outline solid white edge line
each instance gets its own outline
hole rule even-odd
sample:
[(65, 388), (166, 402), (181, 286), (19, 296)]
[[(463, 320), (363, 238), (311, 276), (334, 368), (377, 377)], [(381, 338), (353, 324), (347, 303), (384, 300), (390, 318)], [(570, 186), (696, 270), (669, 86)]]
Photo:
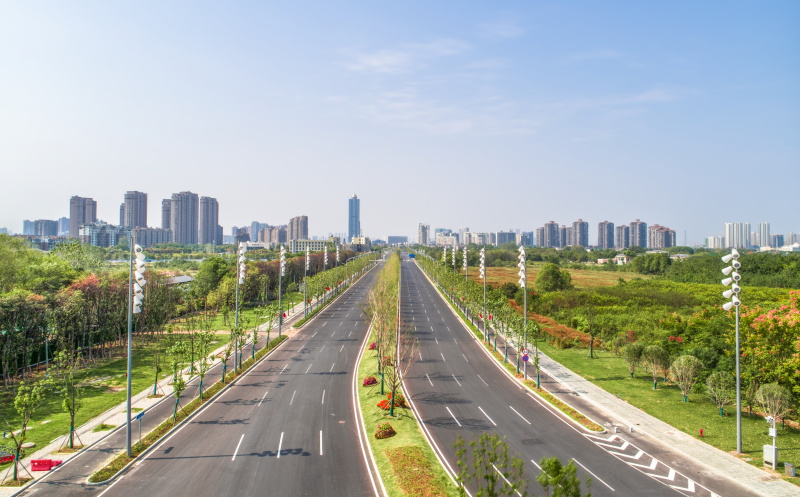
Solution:
[(540, 470), (541, 470), (541, 466), (538, 464), (532, 459), (531, 458), (531, 463), (535, 466)]
[(585, 466), (576, 459), (575, 458), (571, 458), (571, 460), (575, 462), (579, 465), (586, 471), (599, 481), (602, 483), (612, 491), (616, 490), (613, 488), (596, 475)]
[(234, 452), (232, 457), (231, 461), (234, 461), (242, 442), (245, 434), (242, 434)]
[(281, 432), (280, 440), (279, 441), (279, 445), (277, 453), (277, 458), (280, 458), (280, 455), (282, 447), (282, 443), (284, 435), (284, 432)]
[(459, 427), (463, 426), (461, 424), (451, 411), (447, 405), (446, 408), (446, 409), (451, 416), (455, 420)]
[(478, 408), (494, 426), (498, 426), (497, 425), (480, 406)]
[(514, 410), (513, 406), (509, 406), (514, 412), (528, 424), (530, 425), (532, 423), (529, 421), (521, 414), (515, 409)]

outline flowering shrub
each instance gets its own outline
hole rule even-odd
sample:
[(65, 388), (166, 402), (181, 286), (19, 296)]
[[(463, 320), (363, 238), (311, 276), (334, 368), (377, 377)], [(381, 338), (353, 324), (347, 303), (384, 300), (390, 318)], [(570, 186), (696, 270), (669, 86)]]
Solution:
[[(394, 400), (394, 406), (397, 407), (403, 407), (403, 408), (407, 407), (407, 404), (405, 399), (403, 395), (399, 393), (398, 394)], [(387, 394), (387, 400), (391, 400), (392, 396), (391, 392)]]
[(373, 385), (377, 383), (377, 379), (373, 376), (367, 376), (363, 381), (362, 386), (368, 386)]
[(379, 439), (383, 439), (388, 438), (396, 434), (396, 433), (392, 426), (388, 423), (380, 423), (376, 430), (375, 437)]
[(375, 342), (371, 342), (369, 345), (368, 350), (375, 350), (377, 347), (377, 343)]
[(384, 399), (377, 404), (378, 407), (384, 410), (389, 410), (391, 406), (390, 405), (389, 400), (385, 399)]

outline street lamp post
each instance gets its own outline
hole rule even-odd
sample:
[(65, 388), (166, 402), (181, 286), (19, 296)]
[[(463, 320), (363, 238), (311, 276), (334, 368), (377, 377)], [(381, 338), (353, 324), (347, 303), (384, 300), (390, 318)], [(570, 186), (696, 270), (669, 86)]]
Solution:
[(239, 366), (237, 360), (238, 356), (239, 322), (239, 301), (240, 287), (244, 282), (246, 271), (246, 267), (245, 263), (246, 259), (245, 253), (246, 251), (246, 244), (240, 241), (237, 253), (237, 276), (235, 290), (235, 327), (236, 333), (234, 345), (234, 372), (238, 371)]
[(308, 313), (307, 286), (307, 276), (309, 268), (310, 262), (310, 246), (307, 246), (306, 251), (305, 263), (304, 276), (303, 293), (304, 297), (304, 317), (307, 317)]
[(488, 343), (487, 325), (486, 296), (486, 285), (485, 262), (485, 247), (483, 247), (480, 252), (480, 278), (482, 279), (483, 287), (483, 314), (482, 318), (484, 327), (484, 341)]
[(279, 330), (279, 338), (281, 337), (282, 329), (283, 316), (282, 303), (282, 279), (285, 274), (286, 264), (286, 251), (285, 247), (281, 244), (280, 253), (280, 261), (279, 284), (279, 314), (278, 318)]
[[(520, 278), (519, 284), (523, 292), (524, 299), (523, 318), (523, 348), (527, 350), (527, 301), (526, 278), (526, 255), (524, 246), (520, 245), (519, 248), (519, 257), (518, 255), (519, 262), (518, 266), (520, 270), (518, 274)], [(524, 369), (524, 379), (527, 379), (527, 361), (524, 361), (523, 367)], [(519, 349), (516, 354), (519, 358)]]
[(126, 419), (126, 452), (128, 457), (132, 457), (131, 434), (131, 417), (132, 361), (132, 349), (133, 315), (141, 313), (142, 302), (144, 297), (143, 288), (147, 282), (143, 276), (146, 270), (145, 265), (145, 258), (142, 247), (133, 243), (131, 234), (130, 268), (129, 275), (129, 300), (127, 356), (127, 378)]
[(722, 306), (724, 310), (729, 311), (735, 307), (735, 356), (736, 378), (736, 423), (737, 445), (737, 453), (742, 454), (742, 435), (741, 412), (741, 380), (740, 357), (740, 335), (739, 328), (740, 314), (739, 307), (741, 302), (738, 296), (740, 291), (740, 287), (738, 283), (741, 277), (737, 270), (742, 266), (738, 260), (739, 254), (737, 250), (733, 248), (731, 253), (722, 257), (722, 262), (731, 264), (722, 269), (722, 273), (727, 277), (721, 281), (724, 286), (732, 287), (722, 293), (726, 299), (731, 299)]
[(462, 265), (465, 275), (465, 292), (463, 302), (463, 309), (466, 320), (470, 318), (469, 317), (466, 303), (468, 295), (468, 249), (466, 244), (463, 249), (463, 258)]

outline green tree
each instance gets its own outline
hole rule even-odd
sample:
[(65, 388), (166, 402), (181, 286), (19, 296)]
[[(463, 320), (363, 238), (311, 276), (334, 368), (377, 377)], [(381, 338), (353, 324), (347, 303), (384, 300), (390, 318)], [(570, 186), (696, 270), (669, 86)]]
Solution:
[(507, 443), (496, 434), (481, 434), (478, 440), (472, 439), (467, 446), (460, 435), (454, 444), (459, 471), (457, 477), (461, 496), (466, 495), (465, 485), (473, 485), (476, 489), (476, 496), (484, 497), (515, 496), (526, 496), (527, 482), (523, 474), (523, 461), (509, 455)]
[(76, 370), (76, 358), (72, 358), (66, 351), (58, 351), (54, 357), (54, 365), (58, 373), (57, 377), (55, 381), (58, 387), (62, 397), (62, 408), (69, 413), (70, 419), (70, 426), (67, 440), (69, 449), (74, 449), (75, 425), (75, 418), (78, 411), (82, 405), (83, 390), (75, 376)]
[(634, 377), (635, 370), (639, 365), (641, 361), (644, 348), (642, 344), (636, 342), (623, 346), (620, 350), (622, 357), (627, 363), (631, 378)]
[(772, 417), (776, 420), (785, 416), (791, 408), (792, 402), (792, 397), (790, 391), (777, 383), (769, 383), (759, 387), (756, 394), (756, 400), (765, 414)]
[(735, 397), (735, 379), (732, 373), (725, 371), (714, 371), (706, 380), (706, 389), (708, 395), (718, 408), (720, 417), (724, 416), (724, 406), (732, 403)]
[(658, 345), (651, 345), (644, 348), (642, 352), (642, 360), (644, 363), (647, 370), (652, 374), (653, 378), (654, 390), (657, 389), (657, 380), (659, 375), (669, 364), (669, 355), (665, 349)]
[(682, 355), (675, 360), (670, 367), (670, 371), (673, 379), (680, 388), (683, 395), (683, 401), (687, 403), (688, 396), (702, 371), (703, 367), (703, 363), (695, 357), (690, 355)]
[(545, 264), (537, 276), (535, 284), (537, 289), (542, 292), (550, 292), (572, 289), (571, 276), (567, 270), (560, 269), (558, 265), (551, 263)]
[(18, 468), (22, 450), (22, 446), (25, 442), (27, 434), (28, 426), (37, 410), (45, 400), (48, 384), (46, 379), (43, 379), (29, 385), (20, 380), (14, 402), (14, 407), (20, 418), (19, 424), (20, 428), (16, 433), (8, 420), (4, 420), (9, 429), (11, 438), (14, 445), (15, 457), (13, 464), (13, 481), (19, 480)]
[[(551, 457), (540, 460), (541, 474), (537, 476), (537, 480), (545, 491), (548, 497), (591, 497), (591, 492), (581, 495), (580, 480), (577, 476), (577, 468), (571, 460), (565, 467), (558, 458)], [(591, 480), (587, 477), (586, 485), (590, 488)]]

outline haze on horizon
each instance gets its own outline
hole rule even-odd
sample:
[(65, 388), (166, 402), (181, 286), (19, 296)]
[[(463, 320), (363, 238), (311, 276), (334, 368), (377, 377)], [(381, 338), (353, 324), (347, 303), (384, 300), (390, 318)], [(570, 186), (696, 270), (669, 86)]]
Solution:
[(4, 2), (0, 10), (0, 167), (2, 171), (0, 226), (20, 233), (23, 219), (55, 219), (67, 215), (70, 195), (95, 198), (99, 217), (115, 224), (125, 190), (148, 192), (150, 226), (160, 225), (160, 200), (185, 189), (218, 199), (224, 233), (253, 221), (282, 224), (295, 215), (308, 215), (311, 235), (347, 231), (347, 199), (355, 193), (361, 200), (361, 225), (366, 236), (406, 235), (415, 239), (417, 225), (491, 231), (517, 228), (529, 232), (551, 220), (568, 225), (580, 218), (589, 222), (591, 243), (601, 220), (624, 224), (636, 219), (676, 229), (678, 243), (700, 244), (709, 235), (721, 234), (724, 222), (771, 222), (773, 233), (800, 232), (796, 206), (800, 166), (800, 3), (788, 0), (769, 2), (569, 2), (511, 1), (500, 4), (448, 1), (431, 3), (416, 1), (379, 5), (351, 1), (268, 4), (252, 1), (223, 4), (215, 2)]

